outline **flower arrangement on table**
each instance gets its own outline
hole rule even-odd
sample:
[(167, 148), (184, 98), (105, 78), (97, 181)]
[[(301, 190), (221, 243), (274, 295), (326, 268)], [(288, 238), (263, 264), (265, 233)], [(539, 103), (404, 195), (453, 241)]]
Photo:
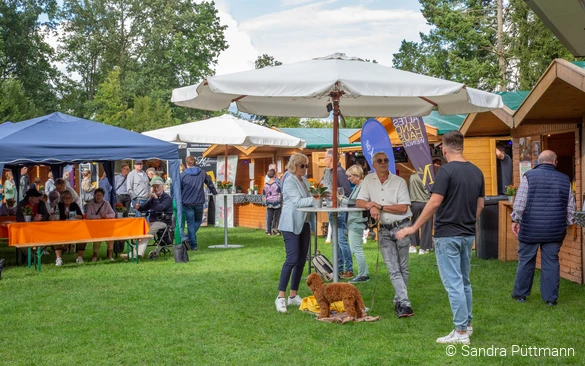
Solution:
[(513, 185), (510, 185), (506, 187), (506, 192), (504, 193), (508, 196), (515, 196), (517, 192), (517, 188)]
[(44, 191), (45, 187), (44, 185), (39, 185), (38, 190), (40, 191)]
[(33, 209), (31, 205), (24, 205), (26, 206), (22, 207), (22, 212), (24, 216), (31, 216), (33, 211)]
[(317, 195), (320, 197), (326, 196), (329, 192), (328, 193), (328, 188), (311, 178), (308, 179), (309, 183), (309, 188), (310, 192), (313, 196)]
[(223, 187), (224, 189), (228, 189), (228, 190), (232, 188), (233, 187), (233, 183), (230, 181), (223, 181)]
[(259, 185), (255, 185), (253, 186), (254, 190), (255, 191), (259, 191)]
[(126, 212), (126, 207), (121, 203), (116, 203), (115, 206), (115, 211), (119, 213), (121, 213)]

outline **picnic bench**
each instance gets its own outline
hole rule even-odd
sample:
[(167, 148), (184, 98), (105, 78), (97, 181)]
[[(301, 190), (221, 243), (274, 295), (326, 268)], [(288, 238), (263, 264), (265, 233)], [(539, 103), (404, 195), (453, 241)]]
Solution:
[(40, 272), (41, 266), (42, 249), (47, 246), (106, 241), (125, 241), (128, 255), (132, 262), (138, 263), (138, 256), (133, 255), (139, 239), (151, 239), (153, 235), (148, 235), (149, 226), (144, 218), (122, 218), (120, 219), (73, 220), (58, 221), (28, 222), (11, 223), (7, 225), (9, 246), (14, 246), (17, 250), (26, 248), (28, 252), (28, 267), (32, 267), (33, 253), (32, 248), (37, 248), (34, 258), (35, 267)]

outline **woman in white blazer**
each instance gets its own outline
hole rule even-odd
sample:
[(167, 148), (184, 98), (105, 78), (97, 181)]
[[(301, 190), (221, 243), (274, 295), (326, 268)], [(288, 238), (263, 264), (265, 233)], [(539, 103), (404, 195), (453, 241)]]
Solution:
[[(286, 252), (286, 258), (281, 271), (278, 293), (275, 303), (277, 311), (283, 313), (287, 311), (287, 305), (300, 306), (302, 299), (297, 293), (307, 257), (311, 236), (309, 223), (313, 214), (299, 211), (298, 208), (312, 206), (315, 199), (309, 191), (309, 183), (305, 177), (309, 161), (306, 155), (298, 153), (292, 156), (287, 166), (290, 175), (285, 181), (283, 187), (283, 206), (280, 218), (278, 229), (282, 234), (284, 240)], [(290, 297), (286, 300), (286, 290), (290, 278)]]

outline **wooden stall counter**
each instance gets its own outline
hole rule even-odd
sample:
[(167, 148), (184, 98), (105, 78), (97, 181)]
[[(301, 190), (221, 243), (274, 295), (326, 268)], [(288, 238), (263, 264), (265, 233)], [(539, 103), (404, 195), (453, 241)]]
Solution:
[(259, 229), (265, 230), (266, 222), (266, 208), (263, 204), (261, 194), (253, 195), (255, 194), (246, 194), (244, 195), (239, 195), (234, 197), (234, 226), (241, 227)]
[(512, 224), (510, 215), (511, 215), (513, 208), (513, 204), (507, 201), (499, 201), (499, 214), (498, 237), (498, 260), (503, 261), (518, 261), (518, 241), (512, 231), (511, 224)]

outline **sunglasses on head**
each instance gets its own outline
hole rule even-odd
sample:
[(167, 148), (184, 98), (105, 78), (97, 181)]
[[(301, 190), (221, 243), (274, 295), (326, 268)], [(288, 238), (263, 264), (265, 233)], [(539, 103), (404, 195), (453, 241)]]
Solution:
[(376, 163), (380, 164), (384, 163), (388, 163), (389, 161), (389, 159), (388, 158), (384, 158), (382, 159), (378, 159), (377, 158)]
[(308, 164), (298, 164), (297, 167), (298, 165), (301, 169), (308, 168)]

